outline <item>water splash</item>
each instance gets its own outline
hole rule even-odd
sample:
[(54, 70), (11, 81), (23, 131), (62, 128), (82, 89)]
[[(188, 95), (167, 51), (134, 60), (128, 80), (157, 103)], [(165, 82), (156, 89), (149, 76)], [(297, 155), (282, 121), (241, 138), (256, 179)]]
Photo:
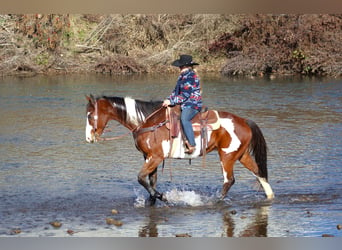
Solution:
[[(211, 205), (217, 201), (218, 199), (215, 195), (210, 197), (208, 196), (197, 193), (194, 191), (183, 190), (179, 190), (176, 188), (173, 189), (164, 193), (168, 201), (168, 203), (164, 205), (173, 206), (186, 206), (197, 207)], [(134, 203), (134, 207), (138, 208), (141, 207), (145, 207), (146, 205), (146, 199), (145, 195), (141, 193), (136, 190), (134, 190), (136, 197)]]
[(134, 192), (136, 196), (136, 198), (134, 202), (134, 207), (139, 208), (145, 207), (145, 200), (146, 202), (144, 195), (142, 193), (138, 193), (140, 192), (136, 189), (134, 189)]
[(172, 190), (165, 193), (166, 196), (169, 203), (177, 205), (186, 205), (194, 207), (206, 205), (205, 197), (203, 197), (199, 194), (195, 193), (195, 191), (183, 191), (175, 189), (172, 189)]

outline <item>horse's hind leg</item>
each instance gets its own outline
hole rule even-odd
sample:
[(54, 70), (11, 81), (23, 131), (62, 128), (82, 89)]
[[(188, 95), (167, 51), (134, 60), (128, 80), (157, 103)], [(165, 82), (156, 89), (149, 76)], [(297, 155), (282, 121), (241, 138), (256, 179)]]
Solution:
[(274, 194), (272, 189), (270, 185), (265, 177), (260, 176), (258, 166), (248, 151), (246, 151), (240, 159), (240, 162), (255, 175), (262, 186), (268, 199), (270, 199), (274, 198)]

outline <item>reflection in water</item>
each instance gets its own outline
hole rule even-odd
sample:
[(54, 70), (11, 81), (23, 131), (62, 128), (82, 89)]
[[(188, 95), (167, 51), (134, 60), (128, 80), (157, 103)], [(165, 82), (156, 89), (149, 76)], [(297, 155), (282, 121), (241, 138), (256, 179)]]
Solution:
[(158, 237), (158, 231), (157, 227), (158, 219), (154, 210), (154, 208), (151, 208), (150, 211), (148, 218), (148, 223), (142, 227), (140, 228), (138, 236), (141, 237)]
[[(258, 208), (257, 207), (254, 217), (253, 217), (251, 222), (239, 233), (236, 231), (235, 224), (233, 217), (237, 217), (231, 213), (225, 213), (223, 216), (223, 221), (225, 228), (227, 238), (228, 237), (267, 237), (268, 216), (269, 210), (269, 206), (262, 206)], [(243, 219), (243, 216), (242, 218), (239, 219)]]
[[(262, 205), (253, 210), (256, 212), (249, 218), (245, 216), (237, 216), (235, 210), (228, 212), (223, 212), (222, 216), (222, 220), (223, 230), (222, 236), (233, 237), (267, 237), (268, 218), (269, 210), (270, 205)], [(161, 218), (159, 213), (162, 211), (154, 208), (149, 209), (149, 214), (147, 218), (147, 223), (140, 228), (138, 234), (139, 237), (158, 237), (158, 224), (164, 224), (166, 220)], [(239, 224), (243, 224), (238, 220), (251, 221), (245, 226), (240, 229), (235, 225)]]
[(259, 208), (258, 208), (253, 221), (248, 225), (244, 231), (239, 234), (240, 237), (267, 237), (268, 214), (269, 208), (268, 206), (267, 206), (263, 206)]
[(232, 218), (231, 213), (227, 213), (227, 211), (223, 216), (223, 225), (224, 225), (227, 237), (232, 237), (234, 236), (235, 224), (233, 219)]

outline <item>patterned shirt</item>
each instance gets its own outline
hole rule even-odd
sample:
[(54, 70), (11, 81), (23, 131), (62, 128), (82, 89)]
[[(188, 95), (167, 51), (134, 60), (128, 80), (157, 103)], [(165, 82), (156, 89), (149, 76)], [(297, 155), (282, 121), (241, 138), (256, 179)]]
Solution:
[(182, 109), (190, 107), (199, 111), (201, 110), (202, 106), (202, 100), (199, 77), (195, 74), (197, 73), (191, 69), (187, 69), (182, 71), (178, 78), (177, 83), (175, 88), (171, 94), (168, 99), (170, 100), (171, 105), (180, 104)]

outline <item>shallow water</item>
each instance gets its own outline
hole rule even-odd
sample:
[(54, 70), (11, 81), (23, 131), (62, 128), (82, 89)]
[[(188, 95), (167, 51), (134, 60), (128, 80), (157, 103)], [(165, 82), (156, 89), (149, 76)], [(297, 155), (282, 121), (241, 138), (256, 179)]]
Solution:
[[(85, 142), (85, 95), (90, 93), (132, 97), (141, 100), (162, 99), (174, 88), (175, 76), (124, 76), (112, 77), (100, 75), (65, 76), (22, 78), (1, 78), (0, 83), (0, 103), (2, 118), (0, 122), (0, 236), (69, 236), (67, 230), (72, 230), (74, 236), (142, 236), (174, 236), (178, 234), (188, 234), (194, 237), (287, 236), (301, 236), (320, 237), (323, 233), (342, 237), (342, 232), (335, 227), (342, 222), (342, 170), (340, 162), (342, 157), (341, 143), (342, 127), (342, 80), (235, 80), (212, 76), (202, 76), (205, 104), (211, 108), (228, 111), (253, 120), (259, 125), (263, 132), (269, 147), (268, 159), (269, 179), (277, 197), (272, 202), (266, 201), (263, 192), (250, 172), (237, 163), (235, 167), (235, 183), (224, 202), (217, 202), (223, 181), (217, 153), (213, 152), (207, 155), (206, 166), (202, 167), (202, 159), (195, 159), (190, 166), (187, 160), (166, 160), (165, 168), (159, 170), (158, 189), (165, 193), (170, 202), (169, 206), (159, 202), (152, 208), (145, 205), (147, 193), (137, 182), (137, 174), (144, 160), (135, 148), (131, 135), (118, 140), (89, 144)], [(123, 127), (112, 121), (111, 126), (116, 126), (112, 135), (121, 135), (128, 131)], [(122, 221), (123, 226), (106, 225), (106, 217)], [(49, 223), (58, 220), (63, 226), (56, 230)], [(118, 210), (119, 214), (111, 214), (112, 209)], [(14, 229), (20, 229), (20, 234), (15, 234)]]

